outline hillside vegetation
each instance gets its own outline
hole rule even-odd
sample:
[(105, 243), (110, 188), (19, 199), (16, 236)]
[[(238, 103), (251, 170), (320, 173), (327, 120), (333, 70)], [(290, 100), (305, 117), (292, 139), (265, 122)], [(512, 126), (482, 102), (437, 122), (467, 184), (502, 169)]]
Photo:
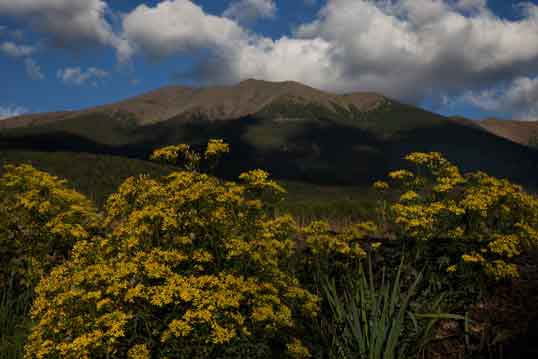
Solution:
[(538, 353), (532, 339), (536, 318), (538, 222), (538, 199), (519, 186), (480, 172), (464, 173), (440, 154), (416, 152), (406, 156), (407, 168), (390, 172), (384, 181), (374, 182), (376, 205), (373, 218), (343, 225), (337, 230), (324, 220), (302, 225), (276, 208), (286, 191), (263, 170), (244, 171), (235, 181), (220, 179), (210, 174), (230, 149), (224, 141), (211, 139), (206, 146), (173, 145), (152, 152), (152, 160), (172, 165), (168, 174), (142, 174), (125, 179), (100, 209), (81, 194), (69, 188), (68, 182), (27, 165), (6, 166), (0, 179), (0, 258), (5, 265), (0, 271), (0, 358), (105, 358), (336, 358), (365, 356), (374, 359), (408, 358), (533, 357)]

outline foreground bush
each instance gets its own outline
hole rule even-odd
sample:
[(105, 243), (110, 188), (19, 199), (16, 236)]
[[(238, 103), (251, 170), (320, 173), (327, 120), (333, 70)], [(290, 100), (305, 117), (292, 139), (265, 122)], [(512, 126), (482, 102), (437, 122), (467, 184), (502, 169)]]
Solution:
[[(289, 261), (294, 252), (297, 229), (291, 217), (270, 217), (262, 197), (267, 198), (282, 190), (261, 171), (254, 171), (241, 175), (243, 184), (228, 182), (197, 172), (194, 166), (188, 171), (179, 171), (159, 180), (143, 176), (128, 179), (107, 202), (103, 223), (103, 235), (81, 240), (77, 243), (69, 260), (52, 271), (37, 287), (32, 315), (36, 322), (26, 347), (26, 358), (151, 358), (266, 358), (271, 356), (300, 358), (309, 357), (309, 350), (300, 340), (300, 319), (316, 316), (318, 308), (317, 298), (301, 287), (298, 280), (288, 270)], [(173, 160), (179, 154), (165, 150), (156, 153), (156, 158), (165, 156)], [(206, 152), (206, 157), (214, 157), (212, 150), (222, 148), (213, 143)]]
[[(483, 305), (475, 297), (456, 292), (467, 286), (498, 288), (532, 278), (522, 263), (536, 263), (528, 250), (538, 242), (538, 201), (519, 186), (478, 173), (464, 175), (438, 153), (415, 153), (406, 157), (415, 169), (391, 172), (390, 183), (379, 182), (374, 186), (388, 195), (381, 199), (381, 223), (364, 222), (337, 230), (322, 220), (300, 228), (290, 216), (275, 216), (275, 205), (284, 190), (263, 171), (255, 170), (240, 175), (239, 183), (224, 181), (201, 172), (213, 170), (220, 156), (230, 150), (223, 141), (212, 140), (202, 153), (185, 144), (156, 150), (151, 158), (183, 167), (164, 178), (130, 177), (109, 199), (99, 215), (88, 201), (56, 178), (26, 166), (8, 167), (0, 182), (1, 200), (0, 238), (7, 267), (0, 269), (4, 288), (15, 288), (20, 297), (10, 295), (0, 302), (0, 325), (15, 334), (19, 320), (5, 314), (16, 308), (26, 328), (32, 327), (25, 349), (26, 358), (260, 358), (353, 357), (386, 358), (413, 357), (431, 352), (430, 343), (444, 334), (437, 331), (439, 320), (451, 321), (443, 336), (464, 339), (462, 354), (473, 340), (469, 329), (485, 338), (483, 322), (471, 311)], [(0, 337), (17, 356), (25, 334)], [(32, 321), (26, 320), (27, 306), (16, 298), (33, 298)], [(367, 272), (363, 269), (364, 258), (370, 258)], [(41, 278), (34, 295), (32, 286)], [(465, 316), (442, 314), (447, 311)]]
[(29, 165), (5, 166), (0, 181), (0, 354), (0, 358), (16, 358), (21, 356), (23, 346), (31, 324), (28, 313), (34, 294), (34, 287), (43, 275), (47, 274), (54, 266), (66, 260), (75, 242), (80, 239), (87, 239), (97, 230), (98, 216), (95, 208), (84, 196), (68, 188), (66, 182), (48, 174), (37, 170)]
[(97, 227), (98, 217), (96, 210), (89, 200), (77, 192), (68, 188), (65, 181), (27, 165), (5, 166), (4, 173), (0, 178), (0, 263), (0, 288), (10, 287), (14, 292), (33, 288), (39, 279), (55, 265), (66, 259), (76, 240), (88, 239)]
[[(405, 158), (414, 166), (414, 171), (404, 170), (395, 171), (389, 174), (393, 188), (399, 196), (388, 208), (385, 214), (392, 232), (399, 238), (409, 241), (416, 251), (415, 256), (434, 259), (444, 272), (449, 275), (464, 277), (475, 283), (478, 275), (487, 280), (509, 280), (518, 278), (519, 272), (517, 261), (525, 251), (538, 245), (538, 200), (533, 196), (525, 192), (522, 187), (480, 172), (462, 175), (457, 167), (452, 164), (438, 153), (412, 153)], [(379, 189), (385, 191), (389, 188), (389, 183), (379, 182), (375, 186)]]

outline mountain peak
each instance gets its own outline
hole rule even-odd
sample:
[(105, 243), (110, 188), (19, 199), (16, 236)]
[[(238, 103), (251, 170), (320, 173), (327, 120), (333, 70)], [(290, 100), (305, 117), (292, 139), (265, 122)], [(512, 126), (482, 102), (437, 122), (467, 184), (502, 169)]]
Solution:
[(134, 114), (140, 124), (146, 124), (164, 121), (177, 116), (192, 114), (202, 115), (213, 120), (237, 119), (258, 113), (265, 107), (273, 103), (290, 102), (296, 104), (314, 104), (332, 108), (336, 105), (346, 108), (353, 107), (362, 111), (367, 111), (377, 107), (386, 100), (383, 96), (371, 93), (356, 93), (345, 95), (339, 95), (322, 91), (295, 81), (274, 82), (250, 78), (231, 86), (217, 86), (194, 88), (175, 86), (168, 86), (119, 103), (105, 106), (100, 108), (125, 111)]
[[(360, 92), (343, 95), (334, 94), (317, 89), (295, 81), (274, 82), (250, 78), (231, 86), (192, 87), (176, 86), (166, 86), (120, 102), (101, 106), (80, 111), (73, 111), (70, 115), (81, 113), (109, 112), (113, 115), (119, 112), (128, 113), (132, 115), (140, 125), (145, 125), (165, 121), (179, 116), (200, 115), (212, 120), (219, 120), (236, 119), (256, 114), (269, 105), (276, 103), (280, 104), (291, 103), (295, 105), (308, 105), (312, 104), (332, 109), (336, 106), (348, 109), (352, 108), (361, 111), (370, 111), (387, 101), (382, 95)], [(67, 119), (72, 116), (54, 116), (51, 121)], [(17, 123), (24, 125), (27, 121), (10, 122), (11, 126), (18, 127)]]
[(239, 86), (265, 86), (278, 87), (293, 86), (307, 88), (313, 88), (309, 86), (296, 81), (287, 80), (285, 81), (270, 81), (252, 78), (247, 79), (243, 80), (236, 85)]

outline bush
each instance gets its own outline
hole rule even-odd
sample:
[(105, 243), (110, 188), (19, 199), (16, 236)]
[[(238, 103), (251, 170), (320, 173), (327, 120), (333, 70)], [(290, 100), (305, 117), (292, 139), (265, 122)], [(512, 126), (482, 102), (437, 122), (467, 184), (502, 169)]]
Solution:
[(303, 247), (300, 253), (300, 267), (305, 269), (306, 282), (318, 282), (324, 277), (340, 278), (350, 273), (355, 273), (362, 261), (366, 256), (368, 250), (374, 250), (380, 246), (380, 242), (374, 242), (368, 243), (367, 240), (373, 237), (378, 231), (377, 226), (371, 222), (358, 223), (347, 227), (340, 232), (333, 231), (328, 223), (323, 221), (316, 221), (302, 229), (303, 239)]
[[(389, 228), (399, 238), (406, 239), (414, 250), (416, 258), (436, 261), (435, 267), (442, 266), (443, 277), (458, 276), (474, 284), (484, 282), (478, 279), (480, 275), (486, 280), (509, 280), (519, 277), (517, 262), (518, 258), (525, 250), (538, 244), (538, 200), (524, 191), (522, 187), (501, 179), (494, 178), (480, 172), (462, 175), (458, 168), (437, 153), (412, 153), (405, 158), (416, 168), (412, 171), (406, 170), (395, 171), (389, 174), (393, 189), (398, 192), (398, 199), (389, 206), (388, 215)], [(377, 183), (376, 187), (387, 190), (388, 183)]]
[[(282, 189), (262, 171), (252, 171), (241, 176), (242, 184), (227, 182), (196, 171), (196, 167), (190, 167), (190, 171), (177, 171), (162, 179), (154, 179), (144, 176), (128, 179), (109, 199), (105, 207), (102, 235), (78, 241), (69, 260), (56, 268), (38, 284), (32, 315), (36, 321), (26, 347), (26, 358), (96, 358), (115, 357), (138, 358), (234, 358), (239, 357), (260, 358), (288, 356), (298, 358), (309, 356), (309, 349), (298, 339), (301, 333), (300, 318), (315, 316), (318, 310), (317, 298), (301, 287), (297, 278), (290, 274), (288, 266), (294, 252), (298, 228), (289, 216), (273, 217), (268, 214), (267, 204), (259, 198), (270, 198)], [(177, 159), (169, 151), (163, 150), (155, 153), (155, 158)], [(204, 156), (196, 155), (197, 161)]]
[(84, 196), (66, 186), (66, 182), (44, 172), (39, 171), (28, 165), (5, 166), (3, 175), (0, 179), (0, 263), (0, 288), (11, 287), (11, 293), (33, 288), (39, 279), (55, 265), (66, 259), (72, 247), (77, 240), (88, 239), (97, 228), (98, 216), (95, 208)]
[(0, 358), (16, 358), (21, 356), (22, 350), (31, 322), (27, 316), (33, 297), (34, 288), (38, 281), (56, 265), (66, 260), (75, 242), (79, 239), (87, 239), (97, 228), (98, 216), (94, 207), (84, 196), (68, 188), (64, 181), (26, 165), (19, 166), (5, 166), (0, 181), (0, 264), (0, 339)]

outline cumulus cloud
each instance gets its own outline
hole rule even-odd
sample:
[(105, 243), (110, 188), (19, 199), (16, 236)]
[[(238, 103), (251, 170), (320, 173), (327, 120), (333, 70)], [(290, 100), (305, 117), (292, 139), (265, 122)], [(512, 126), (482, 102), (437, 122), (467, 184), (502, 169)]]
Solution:
[(233, 19), (239, 22), (248, 23), (260, 18), (271, 18), (275, 17), (277, 10), (276, 3), (272, 0), (236, 0), (229, 4), (231, 5), (224, 11), (223, 16), (229, 18)]
[(26, 58), (24, 62), (27, 75), (31, 80), (43, 80), (45, 77), (41, 70), (41, 68), (34, 59), (30, 58)]
[(354, 83), (361, 87), (377, 90), (402, 99), (416, 101), (428, 95), (439, 96), (443, 93), (456, 93), (467, 88), (495, 84), (516, 72), (529, 73), (538, 61), (538, 17), (528, 16), (518, 21), (501, 20), (486, 10), (468, 16), (460, 11), (462, 6), (480, 6), (480, 2), (455, 3), (438, 0), (402, 0), (397, 2), (333, 0), (324, 7), (316, 21), (298, 28), (297, 35), (306, 39), (323, 39), (332, 45), (331, 60), (343, 76), (335, 88), (350, 89)]
[(295, 80), (333, 91), (373, 90), (408, 102), (417, 102), (427, 97), (441, 101), (469, 89), (473, 90), (491, 87), (516, 76), (530, 76), (538, 64), (538, 7), (528, 3), (519, 20), (500, 19), (489, 10), (484, 0), (403, 0), (395, 1), (377, 0), (328, 0), (315, 19), (298, 27), (292, 37), (273, 39), (253, 34), (242, 27), (237, 20), (206, 14), (202, 8), (187, 0), (166, 0), (153, 7), (141, 5), (125, 17), (123, 23), (126, 37), (137, 50), (155, 57), (177, 54), (190, 55), (200, 59), (192, 75), (207, 82), (231, 82), (250, 77), (272, 80)]
[(26, 108), (18, 106), (0, 106), (0, 120), (18, 116), (28, 112)]
[(490, 111), (509, 112), (513, 114), (516, 118), (524, 120), (538, 120), (538, 77), (531, 78), (527, 77), (519, 77), (506, 84), (493, 89), (488, 89), (476, 92), (467, 92), (458, 100), (467, 102), (485, 110)]
[(160, 2), (156, 7), (150, 7), (144, 4), (140, 6), (124, 17), (123, 21), (124, 35), (134, 48), (152, 57), (161, 57), (181, 53), (192, 53), (201, 49), (220, 49), (232, 47), (240, 41), (245, 35), (243, 29), (235, 22), (226, 18), (206, 14), (202, 8), (187, 0), (169, 0)]
[(8, 56), (13, 57), (25, 57), (33, 54), (37, 49), (33, 46), (23, 45), (14, 43), (10, 41), (7, 41), (0, 44), (0, 52)]
[(127, 57), (130, 52), (127, 43), (113, 32), (110, 24), (107, 20), (106, 16), (109, 10), (107, 3), (103, 0), (0, 0), (0, 15), (19, 18), (25, 20), (36, 29), (49, 35), (56, 46), (82, 48), (89, 43), (95, 43), (116, 48), (121, 59)]
[(191, 55), (203, 54), (198, 65), (191, 75), (196, 76), (198, 80), (215, 83), (234, 82), (240, 79), (250, 77), (264, 78), (270, 80), (295, 80), (309, 82), (321, 86), (327, 78), (330, 64), (328, 50), (330, 44), (322, 40), (306, 40), (285, 37), (275, 40), (250, 33), (233, 20), (205, 13), (202, 8), (187, 0), (169, 0), (152, 7), (141, 5), (123, 19), (125, 36), (136, 50), (155, 58), (176, 54)]
[(96, 86), (98, 82), (97, 81), (101, 80), (109, 76), (108, 72), (99, 68), (91, 67), (84, 71), (79, 67), (68, 67), (70, 68), (60, 69), (57, 72), (57, 76), (60, 80), (66, 84), (73, 85), (83, 85), (89, 82)]

